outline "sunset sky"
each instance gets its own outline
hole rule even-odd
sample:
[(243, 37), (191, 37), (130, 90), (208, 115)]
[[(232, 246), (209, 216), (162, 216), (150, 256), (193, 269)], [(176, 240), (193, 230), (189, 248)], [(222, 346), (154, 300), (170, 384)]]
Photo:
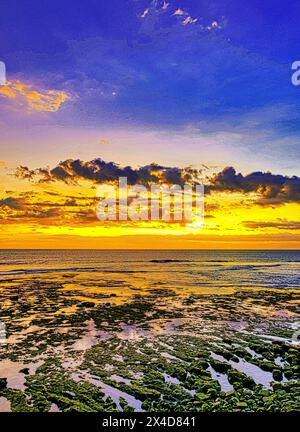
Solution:
[[(35, 0), (2, 0), (0, 20), (0, 60), (6, 64), (7, 82), (0, 89), (0, 248), (79, 248), (296, 249), (300, 249), (300, 87), (291, 85), (292, 63), (300, 59), (299, 40), (300, 5), (298, 1), (254, 0), (245, 3), (237, 0), (165, 0), (87, 0), (83, 2)], [(192, 184), (191, 174), (206, 185), (204, 227), (188, 224), (152, 222), (102, 223), (96, 217), (96, 189), (99, 184), (114, 183), (124, 172), (141, 184), (172, 184), (188, 179)]]

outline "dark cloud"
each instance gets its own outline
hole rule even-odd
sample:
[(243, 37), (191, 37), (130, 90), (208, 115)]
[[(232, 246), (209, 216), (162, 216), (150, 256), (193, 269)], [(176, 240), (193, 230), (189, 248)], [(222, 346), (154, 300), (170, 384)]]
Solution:
[[(137, 168), (129, 166), (121, 166), (114, 162), (107, 162), (98, 158), (90, 161), (86, 161), (70, 159), (60, 162), (54, 169), (42, 168), (32, 169), (20, 165), (15, 172), (16, 177), (42, 183), (62, 181), (68, 184), (74, 184), (80, 180), (89, 180), (97, 184), (106, 183), (114, 183), (121, 177), (126, 177), (129, 185), (140, 184), (146, 185), (157, 184), (176, 184), (180, 185), (189, 184), (194, 185), (203, 182), (202, 171), (191, 167), (182, 168), (165, 166), (154, 163)], [(254, 172), (244, 176), (232, 167), (227, 167), (207, 180), (206, 192), (220, 191), (249, 193), (254, 192), (258, 196), (256, 203), (260, 205), (277, 205), (292, 202), (300, 202), (300, 177), (295, 176), (291, 177), (273, 174), (269, 172)], [(72, 205), (72, 201), (65, 205)]]
[(1, 199), (0, 202), (0, 206), (3, 207), (8, 207), (9, 209), (16, 210), (21, 210), (25, 208), (26, 204), (25, 205), (25, 201), (23, 198), (7, 197), (8, 198)]
[(41, 182), (44, 182), (51, 181), (50, 175), (49, 173), (49, 169), (45, 168), (38, 168), (33, 170), (28, 168), (28, 167), (20, 165), (21, 166), (18, 166), (15, 172), (15, 175), (17, 178), (26, 179), (30, 181), (36, 180), (39, 176)]
[(98, 201), (97, 197), (92, 198), (65, 196), (55, 192), (45, 193), (58, 199), (53, 201), (45, 200), (43, 194), (38, 194), (32, 191), (26, 192), (21, 192), (17, 197), (11, 196), (0, 199), (0, 219), (2, 224), (30, 222), (35, 223), (48, 224), (50, 220), (52, 224), (57, 225), (64, 221), (73, 222), (84, 218), (85, 213), (87, 221), (98, 220), (95, 211), (96, 204)]
[(40, 182), (49, 182), (59, 180), (68, 183), (75, 183), (79, 180), (90, 180), (99, 183), (115, 182), (121, 177), (127, 177), (128, 184), (159, 184), (163, 183), (170, 184), (191, 184), (200, 182), (201, 170), (197, 170), (190, 167), (185, 168), (171, 167), (164, 166), (153, 163), (136, 169), (129, 166), (122, 167), (114, 162), (106, 162), (99, 158), (86, 162), (78, 159), (76, 160), (70, 159), (60, 162), (55, 168), (51, 169), (38, 168), (33, 170), (23, 166), (19, 166), (15, 173), (16, 177), (29, 180), (34, 180)]
[(26, 212), (22, 215), (18, 215), (18, 217), (28, 218), (33, 219), (43, 219), (52, 218), (56, 217), (61, 216), (61, 210), (58, 208), (51, 208), (49, 209), (37, 209), (30, 211)]
[(62, 208), (72, 206), (74, 203), (67, 199), (63, 204), (47, 202), (42, 200), (34, 202), (29, 201), (35, 194), (32, 192), (23, 192), (17, 197), (13, 197), (11, 196), (6, 198), (0, 199), (0, 218), (2, 222), (8, 223), (17, 221), (21, 222), (25, 220), (31, 221), (53, 219), (58, 220), (57, 218), (63, 215)]
[(216, 203), (205, 203), (205, 211), (208, 212), (212, 212), (217, 210), (220, 209), (220, 205)]
[(57, 219), (62, 216), (61, 209), (57, 208), (51, 208), (47, 209), (41, 208), (34, 208), (29, 210), (17, 209), (18, 211), (14, 213), (12, 212), (0, 212), (0, 218), (3, 223), (12, 223), (10, 222), (17, 223), (15, 222), (23, 223), (24, 220), (29, 221), (37, 221), (35, 220), (44, 221), (48, 221), (48, 219), (52, 219), (54, 224), (58, 224), (61, 222)]
[(268, 228), (275, 228), (283, 230), (300, 230), (300, 222), (298, 221), (291, 221), (279, 220), (281, 221), (269, 222), (263, 222), (247, 221), (243, 222), (243, 225), (248, 228), (252, 229), (256, 229), (263, 228), (261, 229)]
[(74, 207), (78, 205), (75, 199), (68, 199), (68, 201), (67, 199), (63, 205), (64, 206), (70, 207)]
[[(56, 202), (44, 201), (41, 203), (35, 202), (27, 205), (35, 206), (38, 206), (42, 204), (45, 207), (78, 207), (79, 205), (76, 201), (75, 199), (68, 199), (61, 203)], [(88, 202), (94, 202), (91, 200), (85, 200)], [(96, 202), (96, 199), (95, 200)]]
[(245, 176), (241, 174), (237, 174), (233, 167), (226, 167), (219, 173), (213, 176), (210, 180), (209, 191), (220, 191), (241, 192), (245, 193), (256, 192), (259, 196), (257, 203), (261, 205), (281, 204), (288, 202), (300, 202), (300, 178), (296, 176), (291, 177), (280, 175), (275, 175), (269, 172), (254, 172)]

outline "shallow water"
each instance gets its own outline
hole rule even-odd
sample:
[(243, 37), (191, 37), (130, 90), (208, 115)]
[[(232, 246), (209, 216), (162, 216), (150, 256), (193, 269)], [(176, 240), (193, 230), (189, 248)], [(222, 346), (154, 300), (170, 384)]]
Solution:
[(0, 397), (0, 412), (10, 412), (11, 410), (11, 405), (9, 401), (4, 397)]

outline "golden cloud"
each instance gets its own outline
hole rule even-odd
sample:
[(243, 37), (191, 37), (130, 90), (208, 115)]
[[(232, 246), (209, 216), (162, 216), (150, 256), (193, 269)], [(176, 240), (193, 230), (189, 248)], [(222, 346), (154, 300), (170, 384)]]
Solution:
[(70, 98), (65, 92), (56, 90), (46, 90), (42, 92), (35, 90), (33, 90), (31, 85), (26, 84), (20, 81), (8, 81), (5, 86), (0, 86), (0, 95), (1, 95), (10, 99), (21, 100), (25, 102), (31, 111), (48, 112), (54, 112), (60, 109), (61, 105)]

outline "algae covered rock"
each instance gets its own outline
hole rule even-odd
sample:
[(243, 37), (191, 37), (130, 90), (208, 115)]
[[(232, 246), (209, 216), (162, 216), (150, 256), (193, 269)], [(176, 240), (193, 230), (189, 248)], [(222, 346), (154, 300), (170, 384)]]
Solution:
[(282, 381), (283, 377), (283, 375), (281, 371), (282, 370), (277, 369), (274, 369), (272, 373), (274, 380), (278, 381)]
[(235, 387), (243, 387), (251, 389), (255, 387), (255, 381), (250, 377), (242, 372), (238, 371), (234, 369), (230, 369), (227, 374), (229, 382)]
[(6, 388), (7, 386), (7, 379), (5, 378), (0, 378), (0, 390), (2, 390)]
[(227, 363), (216, 360), (211, 360), (210, 363), (213, 368), (216, 372), (225, 373), (230, 369), (231, 369), (231, 365)]

